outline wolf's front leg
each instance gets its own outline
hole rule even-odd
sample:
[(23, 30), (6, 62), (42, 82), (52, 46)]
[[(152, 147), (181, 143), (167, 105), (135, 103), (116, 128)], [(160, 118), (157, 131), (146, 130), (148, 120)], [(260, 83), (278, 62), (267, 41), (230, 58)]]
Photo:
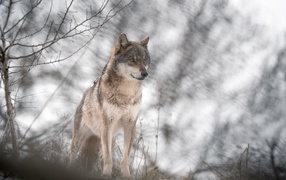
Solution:
[(102, 175), (105, 176), (111, 176), (113, 164), (112, 159), (112, 141), (112, 137), (110, 133), (110, 130), (108, 126), (104, 126), (102, 129), (101, 134), (102, 151), (103, 159), (103, 170)]
[(129, 162), (130, 164), (130, 154), (131, 150), (136, 134), (136, 122), (133, 123), (124, 128), (124, 151), (123, 158), (121, 162), (121, 173), (123, 177), (130, 177)]

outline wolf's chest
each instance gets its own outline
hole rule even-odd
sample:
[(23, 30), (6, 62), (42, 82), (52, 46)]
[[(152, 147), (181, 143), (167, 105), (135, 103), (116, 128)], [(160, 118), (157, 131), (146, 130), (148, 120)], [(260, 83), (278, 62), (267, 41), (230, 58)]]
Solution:
[(140, 110), (142, 95), (141, 85), (136, 83), (132, 83), (127, 81), (123, 81), (118, 84), (112, 84), (104, 83), (103, 90), (102, 88), (103, 96), (103, 108), (107, 115), (108, 119), (112, 121), (117, 119), (130, 119), (135, 120), (138, 116)]
[(116, 104), (107, 102), (105, 105), (105, 111), (107, 116), (109, 120), (114, 121), (122, 119), (126, 119), (135, 120), (135, 117), (136, 119), (138, 115), (140, 110), (141, 103), (131, 104), (133, 103), (121, 105), (119, 106)]

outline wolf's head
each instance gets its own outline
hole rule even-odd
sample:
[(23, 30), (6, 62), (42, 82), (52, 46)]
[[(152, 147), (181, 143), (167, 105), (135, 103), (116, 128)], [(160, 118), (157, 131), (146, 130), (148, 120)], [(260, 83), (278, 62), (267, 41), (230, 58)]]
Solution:
[(113, 55), (113, 63), (114, 63), (113, 67), (118, 75), (129, 80), (141, 80), (145, 79), (148, 75), (148, 74), (147, 70), (150, 63), (150, 57), (147, 49), (147, 45), (149, 40), (148, 36), (144, 38), (139, 42), (134, 42), (127, 39), (126, 35), (122, 33), (118, 37), (114, 48)]

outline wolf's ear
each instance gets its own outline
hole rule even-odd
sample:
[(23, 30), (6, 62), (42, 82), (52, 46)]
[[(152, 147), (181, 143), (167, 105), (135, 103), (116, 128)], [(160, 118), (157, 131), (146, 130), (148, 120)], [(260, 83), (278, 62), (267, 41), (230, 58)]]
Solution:
[(149, 36), (147, 36), (140, 41), (140, 45), (145, 46), (143, 47), (147, 48), (147, 45), (149, 41)]
[(122, 33), (118, 36), (116, 44), (116, 54), (122, 49), (120, 48), (124, 48), (124, 49), (128, 47), (131, 43), (128, 41), (127, 36), (123, 33)]

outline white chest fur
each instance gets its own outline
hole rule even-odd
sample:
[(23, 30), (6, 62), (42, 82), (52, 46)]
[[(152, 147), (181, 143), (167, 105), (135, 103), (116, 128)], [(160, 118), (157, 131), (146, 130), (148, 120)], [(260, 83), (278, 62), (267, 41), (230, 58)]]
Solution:
[(125, 128), (127, 128), (134, 125), (138, 117), (140, 110), (141, 103), (138, 103), (134, 105), (129, 105), (123, 108), (117, 106), (113, 104), (111, 104), (107, 102), (105, 111), (106, 115), (106, 118), (102, 120), (106, 121), (114, 137), (116, 134)]
[(106, 102), (104, 106), (105, 106), (105, 111), (107, 118), (110, 121), (118, 121), (122, 119), (126, 119), (134, 121), (137, 117), (139, 113), (141, 105), (141, 103), (140, 102), (136, 104), (131, 104), (124, 106), (118, 106), (108, 102)]

